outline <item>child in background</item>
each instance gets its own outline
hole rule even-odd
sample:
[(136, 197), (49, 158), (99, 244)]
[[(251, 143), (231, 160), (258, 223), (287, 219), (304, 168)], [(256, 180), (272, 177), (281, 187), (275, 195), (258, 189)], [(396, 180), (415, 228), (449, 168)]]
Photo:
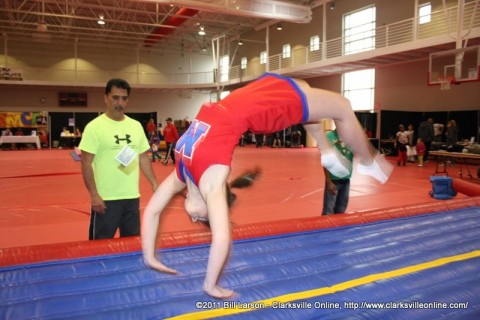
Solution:
[(419, 167), (423, 167), (424, 155), (425, 155), (426, 147), (421, 137), (417, 139), (416, 148), (417, 153), (418, 165)]
[(417, 161), (416, 158), (416, 152), (414, 140), (414, 129), (412, 124), (408, 124), (406, 132), (408, 136), (407, 155), (407, 161), (413, 163)]
[(399, 166), (403, 165), (404, 167), (406, 165), (407, 157), (407, 146), (409, 142), (408, 137), (408, 135), (403, 124), (399, 124), (399, 130), (396, 135), (396, 142), (398, 154), (397, 163), (398, 167)]
[(158, 145), (160, 144), (160, 140), (158, 136), (156, 135), (152, 135), (150, 140), (150, 144), (152, 153), (152, 162), (155, 162), (155, 157), (157, 157), (159, 161), (161, 160), (161, 156), (158, 152)]

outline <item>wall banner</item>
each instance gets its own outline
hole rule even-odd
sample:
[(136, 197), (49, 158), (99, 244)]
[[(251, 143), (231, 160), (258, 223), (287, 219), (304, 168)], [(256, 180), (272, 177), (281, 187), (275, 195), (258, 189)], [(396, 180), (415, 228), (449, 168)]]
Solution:
[(48, 119), (48, 112), (44, 111), (38, 112), (0, 112), (0, 128), (12, 128), (33, 127), (46, 126)]

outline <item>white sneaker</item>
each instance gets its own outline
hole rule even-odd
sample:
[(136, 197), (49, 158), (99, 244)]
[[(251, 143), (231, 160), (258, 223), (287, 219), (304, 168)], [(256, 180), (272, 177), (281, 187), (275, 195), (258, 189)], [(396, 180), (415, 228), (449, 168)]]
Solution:
[(321, 156), (321, 162), (322, 166), (335, 176), (341, 178), (348, 176), (351, 172), (338, 160), (337, 156), (333, 153), (330, 154), (325, 154)]
[(370, 176), (377, 180), (383, 184), (387, 181), (390, 175), (393, 170), (393, 166), (386, 160), (381, 156), (377, 155), (374, 159), (373, 163), (367, 166), (360, 164), (357, 165), (357, 171), (361, 174)]

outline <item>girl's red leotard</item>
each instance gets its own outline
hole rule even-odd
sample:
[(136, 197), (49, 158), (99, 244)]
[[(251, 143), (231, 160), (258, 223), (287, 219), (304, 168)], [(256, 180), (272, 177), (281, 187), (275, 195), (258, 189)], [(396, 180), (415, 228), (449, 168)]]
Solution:
[(222, 100), (216, 103), (204, 103), (195, 119), (177, 143), (175, 150), (177, 176), (184, 182), (186, 173), (197, 186), (204, 172), (213, 164), (220, 164), (230, 166), (234, 150), (242, 134), (249, 130), (255, 133), (270, 133), (277, 132), (295, 124), (306, 122), (308, 118), (308, 107), (306, 97), (293, 79), (273, 74), (266, 74), (242, 88), (235, 90)]

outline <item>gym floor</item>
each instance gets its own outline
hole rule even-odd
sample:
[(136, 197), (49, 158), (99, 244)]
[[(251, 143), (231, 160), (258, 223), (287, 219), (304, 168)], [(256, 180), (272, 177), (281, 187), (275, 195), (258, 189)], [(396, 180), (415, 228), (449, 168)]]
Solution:
[[(75, 161), (68, 150), (44, 150), (1, 151), (0, 162), (1, 211), (0, 218), (0, 248), (7, 248), (87, 240), (89, 219), (89, 196), (84, 185), (79, 161)], [(243, 171), (258, 166), (264, 171), (261, 178), (251, 189), (234, 191), (238, 194), (237, 201), (231, 211), (231, 220), (234, 226), (239, 226), (262, 222), (267, 223), (289, 219), (320, 216), (323, 201), (324, 181), (323, 171), (319, 163), (320, 154), (317, 148), (290, 149), (284, 148), (276, 149), (265, 147), (257, 149), (254, 145), (236, 148), (232, 166), (232, 178)], [(429, 194), (431, 187), (429, 179), (435, 172), (434, 160), (419, 168), (415, 163), (409, 163), (404, 167), (395, 167), (391, 177), (384, 186), (370, 178), (354, 173), (351, 183), (351, 194), (348, 213), (376, 210), (386, 208), (436, 202)], [(178, 196), (171, 203), (162, 216), (161, 231), (166, 232), (205, 230), (204, 225), (192, 223), (184, 212), (182, 196)], [(141, 210), (145, 207), (152, 193), (147, 180), (141, 176)], [(152, 163), (159, 182), (173, 170), (173, 165), (165, 166), (159, 162)], [(448, 168), (450, 177), (458, 177), (455, 167)], [(395, 165), (396, 157), (386, 157)], [(458, 194), (457, 199), (466, 196)]]

